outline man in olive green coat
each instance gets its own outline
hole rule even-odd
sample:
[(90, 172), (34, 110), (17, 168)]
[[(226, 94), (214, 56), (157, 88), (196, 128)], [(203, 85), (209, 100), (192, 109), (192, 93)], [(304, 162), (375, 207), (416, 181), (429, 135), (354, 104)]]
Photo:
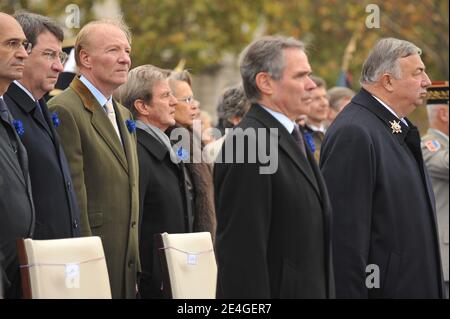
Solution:
[(68, 88), (49, 102), (50, 109), (58, 114), (60, 123), (58, 130), (70, 166), (73, 182), (81, 212), (81, 231), (84, 236), (100, 236), (104, 247), (113, 298), (136, 298), (136, 278), (139, 268), (137, 223), (139, 219), (138, 194), (138, 168), (135, 131), (130, 112), (112, 99), (112, 92), (127, 80), (127, 74), (131, 64), (130, 55), (130, 35), (128, 29), (122, 22), (103, 21), (94, 21), (81, 28), (75, 43), (75, 53), (79, 74)]

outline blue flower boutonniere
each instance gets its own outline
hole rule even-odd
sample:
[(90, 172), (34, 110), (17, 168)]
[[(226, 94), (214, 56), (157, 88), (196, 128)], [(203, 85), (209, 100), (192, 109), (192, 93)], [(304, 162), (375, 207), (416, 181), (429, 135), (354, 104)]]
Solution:
[(135, 121), (131, 119), (127, 119), (126, 121), (126, 125), (130, 133), (134, 133), (136, 130), (136, 125)]
[(55, 112), (53, 112), (51, 116), (52, 118), (53, 125), (56, 129), (61, 123), (61, 122), (59, 118), (57, 113)]
[(306, 142), (311, 152), (314, 153), (316, 149), (314, 141), (311, 133), (307, 132), (305, 132), (304, 135)]
[(183, 161), (187, 161), (189, 159), (189, 155), (188, 151), (184, 149), (181, 147), (179, 147), (179, 148), (176, 153), (177, 153), (178, 158)]
[(25, 131), (25, 129), (24, 129), (22, 121), (18, 120), (13, 120), (13, 123), (12, 123), (14, 126), (18, 135), (21, 137), (24, 135)]

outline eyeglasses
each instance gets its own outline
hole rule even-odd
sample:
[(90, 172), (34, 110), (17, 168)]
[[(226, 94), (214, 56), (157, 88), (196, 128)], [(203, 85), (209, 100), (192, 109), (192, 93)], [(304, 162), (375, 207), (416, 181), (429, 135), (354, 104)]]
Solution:
[(15, 50), (16, 51), (23, 47), (27, 53), (28, 54), (30, 54), (32, 49), (32, 44), (26, 40), (22, 41), (21, 40), (13, 39), (14, 40), (9, 40), (2, 44), (7, 47), (11, 50)]
[(177, 99), (179, 101), (186, 102), (184, 103), (190, 104), (194, 104), (195, 100), (193, 96), (189, 96), (189, 97)]
[(40, 52), (41, 52), (43, 56), (44, 56), (50, 61), (54, 61), (58, 58), (62, 65), (63, 64), (67, 61), (68, 57), (68, 54), (62, 51), (61, 52), (57, 52), (53, 50), (36, 50)]

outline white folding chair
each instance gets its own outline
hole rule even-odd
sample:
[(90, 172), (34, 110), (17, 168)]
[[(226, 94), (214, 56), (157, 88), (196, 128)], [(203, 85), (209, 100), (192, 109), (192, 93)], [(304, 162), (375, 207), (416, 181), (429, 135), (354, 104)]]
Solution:
[(102, 243), (100, 237), (81, 237), (76, 238), (49, 240), (43, 240), (21, 239), (17, 240), (18, 256), (21, 270), (22, 290), (23, 298), (30, 299), (111, 299), (111, 292), (107, 268)]
[(201, 232), (197, 233), (192, 233), (172, 234), (164, 233), (155, 235), (155, 243), (157, 248), (159, 248), (162, 269), (163, 285), (163, 291), (168, 298), (179, 299), (214, 299), (216, 294), (217, 266), (211, 236), (209, 232)]

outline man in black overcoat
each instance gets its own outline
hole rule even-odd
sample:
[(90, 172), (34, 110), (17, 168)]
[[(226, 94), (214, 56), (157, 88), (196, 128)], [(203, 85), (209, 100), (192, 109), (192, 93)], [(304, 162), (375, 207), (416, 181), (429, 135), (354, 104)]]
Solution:
[(328, 197), (321, 174), (295, 121), (300, 114), (307, 113), (305, 109), (311, 90), (316, 87), (310, 77), (311, 69), (302, 43), (292, 38), (274, 37), (264, 37), (249, 45), (243, 54), (240, 67), (245, 93), (253, 105), (240, 124), (227, 137), (215, 163), (214, 179), (217, 219), (216, 250), (218, 266), (218, 278), (217, 297), (222, 298), (330, 298), (334, 296), (334, 286), (331, 263), (330, 214)]
[(333, 212), (333, 247), (337, 298), (443, 298), (443, 284), (435, 210), (435, 201), (427, 171), (423, 163), (418, 129), (405, 117), (423, 103), (430, 80), (425, 71), (425, 66), (420, 57), (421, 50), (409, 42), (392, 38), (387, 38), (379, 41), (371, 51), (363, 66), (361, 79), (362, 89), (339, 115), (327, 131), (322, 147), (320, 166), (328, 188)]

